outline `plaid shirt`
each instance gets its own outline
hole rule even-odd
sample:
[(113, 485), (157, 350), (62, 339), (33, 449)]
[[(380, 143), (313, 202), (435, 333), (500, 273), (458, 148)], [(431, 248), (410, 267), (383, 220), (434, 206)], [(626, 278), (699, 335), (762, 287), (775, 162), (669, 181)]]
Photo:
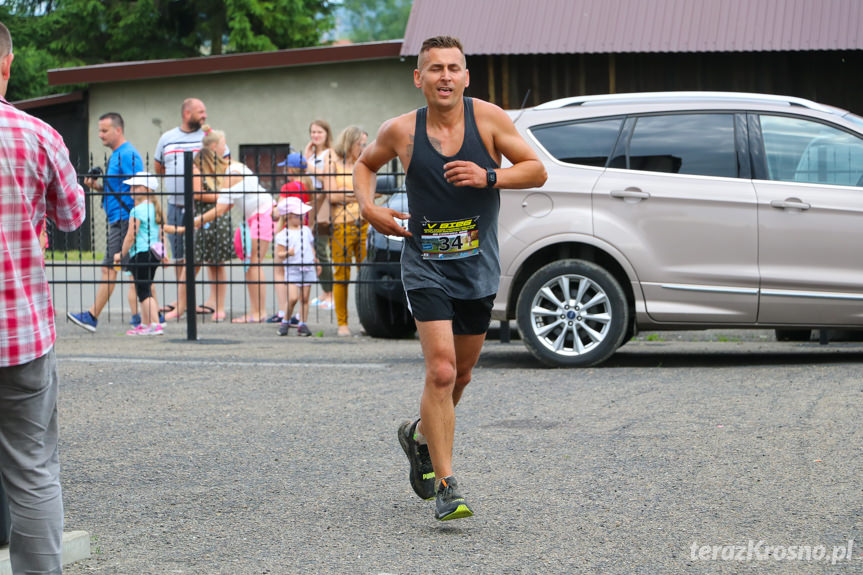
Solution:
[(0, 96), (0, 367), (22, 365), (40, 357), (52, 349), (55, 338), (54, 313), (37, 230), (47, 213), (61, 231), (71, 231), (80, 226), (85, 216), (84, 194), (70, 161), (68, 151), (58, 133), (47, 124), (15, 108)]

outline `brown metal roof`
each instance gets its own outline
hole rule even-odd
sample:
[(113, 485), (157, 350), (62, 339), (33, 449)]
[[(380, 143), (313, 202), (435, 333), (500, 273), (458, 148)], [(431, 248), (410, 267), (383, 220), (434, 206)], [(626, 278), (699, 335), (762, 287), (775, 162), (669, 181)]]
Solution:
[(400, 54), (401, 40), (392, 41), (308, 48), (179, 59), (113, 63), (70, 68), (48, 70), (49, 85), (107, 82), (217, 73), (316, 64), (346, 62), (392, 58), (398, 58)]
[(859, 0), (414, 0), (401, 52), (404, 57), (417, 55), (424, 38), (445, 34), (460, 38), (467, 54), (616, 53), (657, 52), (726, 52), (822, 50), (863, 50), (863, 1)]
[(31, 110), (49, 107), (66, 103), (82, 101), (84, 98), (84, 92), (80, 91), (74, 91), (65, 93), (46, 96), (11, 102), (12, 105), (21, 110)]

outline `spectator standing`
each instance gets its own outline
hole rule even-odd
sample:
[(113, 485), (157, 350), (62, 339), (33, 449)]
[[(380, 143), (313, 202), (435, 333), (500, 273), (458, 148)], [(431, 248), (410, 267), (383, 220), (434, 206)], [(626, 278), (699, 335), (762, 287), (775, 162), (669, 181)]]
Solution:
[[(199, 229), (230, 211), (232, 226), (236, 226), (235, 245), (243, 252), (236, 254), (243, 259), (246, 266), (246, 280), (250, 304), (248, 313), (233, 319), (232, 323), (256, 323), (264, 321), (266, 293), (263, 281), (264, 272), (261, 263), (274, 236), (272, 216), (273, 202), (272, 196), (260, 185), (258, 179), (247, 166), (239, 162), (230, 162), (228, 166), (220, 188), (216, 207), (194, 218), (195, 229)], [(217, 138), (216, 153), (223, 157), (227, 146), (224, 132), (214, 129), (213, 134)]]
[(13, 59), (11, 35), (0, 21), (0, 158), (16, 161), (0, 161), (0, 235), (4, 240), (0, 245), (0, 475), (8, 497), (11, 517), (10, 561), (13, 574), (38, 573), (61, 574), (61, 549), (63, 526), (63, 505), (59, 473), (57, 401), (58, 375), (54, 349), (55, 335), (54, 314), (37, 227), (47, 214), (61, 231), (71, 231), (79, 227), (85, 218), (84, 192), (79, 185), (61, 136), (45, 123), (13, 107), (5, 99)]
[(327, 179), (331, 182), (331, 191), (328, 195), (332, 225), (330, 240), (332, 258), (334, 282), (333, 294), (338, 326), (337, 335), (343, 337), (352, 335), (348, 325), (348, 285), (352, 263), (360, 263), (365, 259), (368, 223), (361, 219), (359, 205), (353, 191), (353, 169), (367, 142), (368, 134), (359, 126), (350, 126), (342, 131), (333, 149), (336, 155), (335, 174)]
[(289, 333), (294, 307), (299, 303), (299, 311), (297, 321), (297, 335), (307, 337), (312, 335), (307, 325), (311, 284), (316, 281), (316, 259), (313, 244), (313, 236), (310, 228), (303, 223), (307, 212), (313, 208), (294, 195), (280, 200), (277, 208), (278, 212), (286, 218), (286, 226), (276, 234), (276, 259), (285, 263), (285, 273), (284, 278), (288, 292), (286, 308), (282, 308), (282, 319), (278, 334), (283, 337)]
[(316, 256), (321, 265), (321, 272), (319, 277), (322, 293), (320, 297), (313, 300), (312, 305), (316, 305), (324, 309), (333, 309), (333, 270), (331, 265), (330, 246), (330, 214), (324, 175), (332, 173), (334, 168), (331, 152), (332, 140), (332, 132), (329, 122), (319, 119), (312, 122), (309, 129), (310, 139), (304, 150), (303, 154), (308, 162), (308, 172), (312, 177), (315, 195), (313, 204), (314, 212), (314, 229)]
[[(150, 173), (143, 171), (124, 181), (130, 188), (135, 204), (130, 213), (130, 223), (120, 251), (113, 255), (114, 265), (120, 265), (123, 260), (128, 258), (127, 268), (132, 272), (137, 299), (140, 303), (141, 323), (128, 331), (126, 335), (163, 335), (163, 329), (158, 319), (158, 306), (152, 294), (152, 285), (153, 279), (164, 255), (163, 235), (159, 227), (163, 223), (162, 212), (158, 200), (154, 201), (151, 192), (158, 190), (158, 179)], [(165, 231), (182, 233), (183, 229), (165, 225)]]
[[(226, 319), (225, 304), (227, 289), (227, 271), (224, 264), (231, 259), (233, 254), (232, 226), (229, 217), (219, 217), (214, 221), (197, 231), (195, 235), (195, 262), (206, 265), (211, 283), (208, 300), (198, 308), (197, 313), (211, 313), (213, 321), (220, 322)], [(196, 217), (215, 207), (222, 177), (228, 164), (226, 158), (218, 155), (215, 150), (220, 138), (208, 125), (201, 127), (205, 134), (202, 140), (202, 149), (195, 155), (193, 170), (200, 175), (194, 182)], [(180, 311), (185, 308), (185, 302), (178, 302)], [(200, 264), (196, 269), (197, 274)]]
[[(195, 153), (199, 151), (204, 134), (202, 127), (208, 117), (204, 103), (196, 98), (187, 98), (181, 106), (181, 125), (162, 134), (157, 144), (154, 156), (154, 169), (157, 174), (165, 175), (163, 189), (167, 196), (167, 206), (166, 223), (173, 226), (183, 226), (185, 204), (183, 183), (184, 169), (184, 153), (188, 151)], [(177, 292), (178, 301), (165, 307), (165, 319), (174, 319), (180, 317), (185, 304), (185, 261), (184, 238), (179, 234), (167, 234), (171, 249), (172, 259), (178, 283)], [(225, 156), (231, 154), (226, 147)]]
[(91, 332), (95, 332), (98, 324), (98, 318), (111, 296), (116, 284), (117, 272), (114, 268), (113, 254), (119, 251), (128, 228), (130, 211), (134, 204), (124, 180), (144, 168), (142, 157), (131, 143), (125, 139), (123, 117), (117, 113), (105, 113), (98, 119), (99, 137), (103, 144), (112, 150), (104, 177), (85, 177), (84, 184), (92, 189), (104, 191), (101, 204), (105, 212), (108, 225), (107, 245), (101, 269), (101, 280), (98, 286), (94, 303), (89, 309), (79, 313), (67, 312), (67, 317), (77, 325)]
[[(302, 203), (308, 203), (312, 199), (311, 192), (313, 185), (310, 178), (303, 174), (309, 164), (302, 154), (294, 152), (289, 154), (284, 161), (278, 163), (277, 166), (285, 168), (287, 182), (280, 188), (280, 200), (289, 197), (298, 197)], [(284, 311), (287, 307), (288, 297), (288, 291), (287, 284), (283, 282), (276, 282), (275, 289), (278, 306), (278, 312), (266, 320), (270, 323), (280, 323), (284, 318)], [(284, 228), (286, 215), (280, 213), (277, 205), (273, 212), (273, 219), (277, 222), (274, 233), (278, 234)], [(291, 326), (296, 327), (299, 320), (292, 316)], [(308, 225), (308, 215), (304, 215), (303, 224)]]

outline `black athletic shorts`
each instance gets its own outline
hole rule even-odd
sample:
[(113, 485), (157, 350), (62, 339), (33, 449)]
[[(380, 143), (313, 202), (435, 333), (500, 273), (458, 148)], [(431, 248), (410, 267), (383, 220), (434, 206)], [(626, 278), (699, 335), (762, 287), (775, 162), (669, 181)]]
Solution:
[(454, 299), (448, 296), (443, 290), (436, 288), (424, 288), (407, 291), (408, 306), (413, 316), (416, 321), (429, 321), (452, 320), (453, 333), (459, 335), (477, 335), (486, 333), (488, 329), (495, 295), (473, 300)]

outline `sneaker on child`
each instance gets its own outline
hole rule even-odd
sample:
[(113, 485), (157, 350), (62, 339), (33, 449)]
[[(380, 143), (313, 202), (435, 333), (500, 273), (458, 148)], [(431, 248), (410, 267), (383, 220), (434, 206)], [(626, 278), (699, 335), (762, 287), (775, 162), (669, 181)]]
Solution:
[(297, 328), (297, 335), (300, 336), (304, 337), (308, 337), (312, 335), (312, 333), (308, 327), (305, 323), (300, 323), (298, 327)]
[(134, 336), (139, 336), (148, 335), (149, 329), (148, 327), (140, 324), (135, 327), (127, 331), (125, 335)]

